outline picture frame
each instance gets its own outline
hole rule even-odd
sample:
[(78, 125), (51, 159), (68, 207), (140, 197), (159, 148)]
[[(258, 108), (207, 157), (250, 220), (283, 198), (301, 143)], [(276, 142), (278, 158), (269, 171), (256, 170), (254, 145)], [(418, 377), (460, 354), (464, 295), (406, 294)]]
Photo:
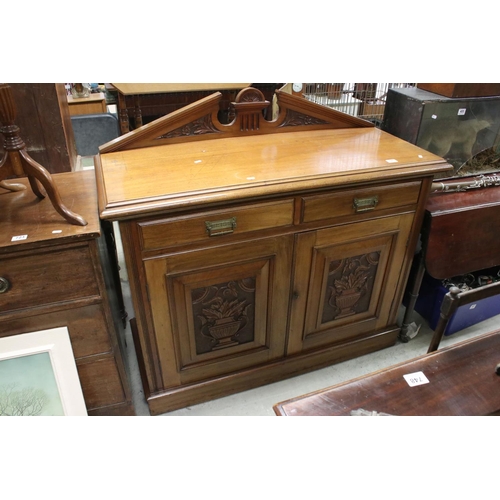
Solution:
[(0, 416), (88, 416), (67, 327), (49, 329), (0, 338)]

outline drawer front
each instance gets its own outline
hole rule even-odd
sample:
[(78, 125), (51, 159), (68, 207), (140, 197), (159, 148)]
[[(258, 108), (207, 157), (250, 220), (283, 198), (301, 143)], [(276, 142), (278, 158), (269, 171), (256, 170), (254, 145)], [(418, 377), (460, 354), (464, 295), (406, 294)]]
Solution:
[(229, 210), (212, 211), (194, 216), (187, 216), (158, 221), (146, 222), (138, 224), (142, 242), (142, 249), (151, 250), (208, 240), (212, 238), (222, 237), (233, 234), (240, 234), (260, 230), (291, 226), (293, 222), (293, 199), (277, 202), (267, 203), (245, 207), (240, 207)]
[(309, 222), (351, 215), (360, 215), (416, 204), (419, 197), (421, 182), (409, 182), (406, 183), (382, 186), (373, 186), (365, 188), (357, 188), (324, 195), (318, 195), (303, 198), (302, 215), (302, 222)]
[(83, 246), (64, 250), (41, 252), (15, 257), (7, 258), (0, 260), (0, 276), (3, 286), (0, 291), (0, 312), (4, 312), (72, 300), (99, 295), (99, 291), (88, 246)]
[(111, 352), (112, 348), (102, 303), (83, 307), (60, 310), (54, 312), (30, 316), (22, 314), (18, 318), (7, 321), (0, 320), (0, 337), (9, 336), (65, 326), (69, 332), (74, 356), (76, 359), (88, 356)]

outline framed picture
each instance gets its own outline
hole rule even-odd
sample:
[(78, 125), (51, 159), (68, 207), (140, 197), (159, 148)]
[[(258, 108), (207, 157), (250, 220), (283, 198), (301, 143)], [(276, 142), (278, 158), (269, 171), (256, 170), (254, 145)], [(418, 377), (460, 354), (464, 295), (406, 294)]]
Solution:
[(87, 412), (79, 379), (68, 331), (66, 327), (52, 329), (0, 338), (0, 416), (86, 416)]

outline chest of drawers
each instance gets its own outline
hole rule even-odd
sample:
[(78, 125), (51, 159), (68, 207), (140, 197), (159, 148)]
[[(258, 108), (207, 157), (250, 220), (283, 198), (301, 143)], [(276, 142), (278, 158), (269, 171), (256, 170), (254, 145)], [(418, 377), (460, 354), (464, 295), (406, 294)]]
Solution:
[[(89, 415), (133, 415), (134, 411), (116, 330), (120, 323), (118, 302), (115, 293), (115, 285), (107, 274), (107, 249), (102, 240), (98, 214), (94, 171), (53, 174), (62, 198), (89, 222), (86, 227), (70, 225), (56, 213), (49, 199), (39, 201), (29, 188), (21, 192), (0, 194), (0, 275), (3, 286), (0, 290), (0, 337), (65, 326), (68, 330), (87, 409)], [(28, 186), (27, 180), (18, 181)]]
[(433, 174), (450, 168), (443, 159), (376, 129), (370, 124), (297, 97), (279, 93), (280, 116), (274, 123), (263, 120), (259, 110), (263, 100), (242, 99), (235, 104), (237, 119), (226, 127), (216, 121), (217, 94), (176, 112), (101, 147), (96, 162), (101, 218), (119, 221), (137, 324), (137, 348), (148, 402), (152, 415), (261, 385), (392, 345), (399, 334), (396, 318), (413, 254)]

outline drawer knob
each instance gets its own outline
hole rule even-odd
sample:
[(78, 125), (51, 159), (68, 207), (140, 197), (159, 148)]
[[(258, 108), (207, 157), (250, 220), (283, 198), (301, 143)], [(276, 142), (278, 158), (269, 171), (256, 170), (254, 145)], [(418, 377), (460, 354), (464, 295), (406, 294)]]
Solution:
[(362, 199), (354, 198), (353, 202), (353, 206), (356, 213), (361, 212), (363, 212), (375, 209), (378, 203), (378, 196), (372, 196), (374, 197), (364, 198)]
[(10, 283), (7, 278), (1, 277), (0, 278), (0, 294), (3, 293), (7, 292), (7, 291), (10, 287)]
[(236, 226), (236, 217), (231, 217), (233, 218), (223, 220), (215, 221), (206, 221), (205, 223), (206, 229), (210, 237), (233, 233)]

